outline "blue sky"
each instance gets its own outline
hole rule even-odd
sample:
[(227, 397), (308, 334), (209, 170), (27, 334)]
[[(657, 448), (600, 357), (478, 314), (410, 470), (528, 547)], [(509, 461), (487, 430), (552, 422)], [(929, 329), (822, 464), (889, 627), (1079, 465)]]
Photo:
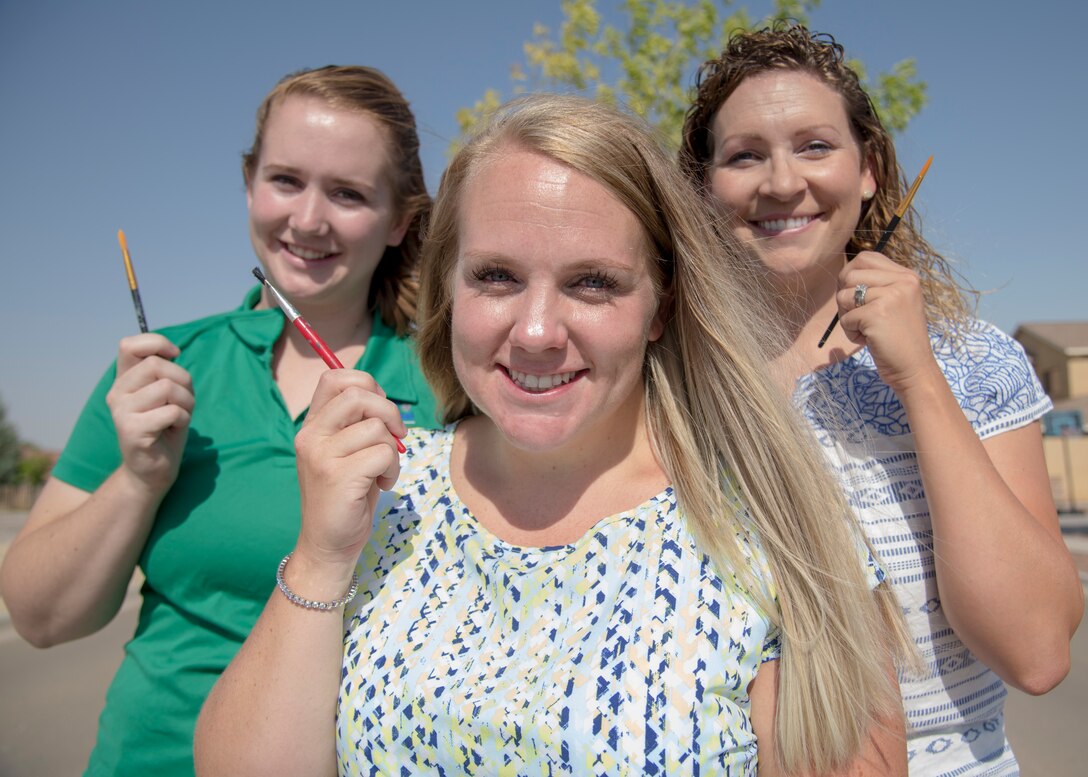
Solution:
[[(448, 143), (456, 134), (455, 111), (474, 102), (489, 85), (509, 91), (509, 73), (536, 21), (558, 27), (560, 0), (382, 0), (107, 1), (0, 1), (0, 160), (6, 184), (0, 188), (3, 282), (0, 322), (0, 396), (21, 438), (52, 449), (62, 447), (86, 397), (115, 353), (117, 340), (137, 328), (115, 234), (125, 229), (150, 326), (176, 323), (234, 307), (253, 281), (239, 156), (251, 140), (254, 112), (264, 93), (288, 71), (334, 63), (372, 64), (389, 74), (413, 104), (421, 128), (424, 168), (433, 192), (445, 162)], [(1002, 12), (998, 3), (961, 0), (826, 0), (812, 16), (812, 28), (832, 33), (874, 73), (911, 56), (929, 87), (929, 104), (898, 142), (901, 163), (911, 179), (930, 153), (936, 158), (916, 201), (932, 243), (954, 259), (971, 284), (988, 291), (979, 314), (1010, 332), (1025, 321), (1087, 319), (1088, 264), (1082, 242), (1079, 197), (1088, 178), (1084, 134), (1088, 104), (1088, 70), (1082, 57), (1088, 5), (1070, 0), (1038, 0)], [(770, 2), (746, 3), (753, 16), (767, 12)], [(599, 0), (606, 13), (618, 2)]]

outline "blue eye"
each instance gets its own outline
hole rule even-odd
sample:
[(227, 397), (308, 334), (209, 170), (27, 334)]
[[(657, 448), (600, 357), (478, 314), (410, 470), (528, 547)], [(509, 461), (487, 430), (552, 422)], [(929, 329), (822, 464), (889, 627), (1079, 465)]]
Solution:
[(734, 165), (750, 163), (758, 161), (758, 156), (755, 152), (749, 151), (741, 151), (729, 156), (726, 160), (726, 165)]
[(803, 146), (801, 151), (806, 154), (816, 156), (821, 156), (830, 152), (833, 148), (830, 144), (823, 141), (810, 141)]
[(508, 283), (514, 280), (513, 276), (507, 271), (497, 267), (485, 267), (473, 271), (473, 278), (478, 281), (489, 283)]
[(609, 292), (615, 289), (618, 284), (615, 277), (603, 272), (597, 271), (578, 277), (573, 284), (574, 288), (580, 291), (589, 292)]
[(366, 199), (360, 192), (349, 189), (342, 189), (336, 191), (333, 197), (355, 203), (361, 203), (366, 201)]
[(297, 187), (301, 185), (298, 179), (292, 176), (285, 174), (275, 174), (268, 179), (274, 184), (286, 187)]

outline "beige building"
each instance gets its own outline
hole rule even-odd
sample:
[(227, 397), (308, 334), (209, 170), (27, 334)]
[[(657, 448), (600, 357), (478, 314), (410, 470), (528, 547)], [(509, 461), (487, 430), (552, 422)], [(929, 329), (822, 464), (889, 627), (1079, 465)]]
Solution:
[(1088, 509), (1088, 395), (1088, 321), (1068, 322), (1027, 323), (1018, 327), (1013, 335), (1023, 346), (1031, 361), (1042, 384), (1054, 402), (1055, 408), (1044, 420), (1044, 445), (1054, 498), (1060, 510)]

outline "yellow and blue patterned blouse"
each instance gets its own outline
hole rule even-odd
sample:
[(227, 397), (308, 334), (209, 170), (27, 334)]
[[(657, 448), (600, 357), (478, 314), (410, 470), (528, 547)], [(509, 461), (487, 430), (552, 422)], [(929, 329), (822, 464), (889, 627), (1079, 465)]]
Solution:
[[(552, 547), (518, 547), (502, 541), (480, 526), (455, 493), (448, 474), (453, 433), (412, 430), (392, 508), (379, 518), (359, 565), (360, 593), (345, 615), (345, 649), (337, 724), (338, 770), (347, 775), (579, 775), (756, 774), (756, 742), (750, 726), (748, 687), (762, 662), (779, 657), (778, 631), (732, 580), (719, 576), (688, 534), (671, 488), (633, 509), (601, 520), (576, 543)], [(768, 580), (759, 549), (745, 545), (761, 579)]]

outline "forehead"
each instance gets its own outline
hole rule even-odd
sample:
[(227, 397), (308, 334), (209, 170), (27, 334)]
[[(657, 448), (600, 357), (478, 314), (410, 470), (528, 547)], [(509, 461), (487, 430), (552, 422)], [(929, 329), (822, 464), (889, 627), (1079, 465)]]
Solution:
[(839, 129), (849, 130), (850, 124), (843, 97), (833, 88), (812, 74), (795, 70), (773, 70), (754, 75), (742, 81), (719, 108), (714, 118), (713, 127), (716, 135), (735, 132), (746, 132), (802, 124), (834, 126)]
[(321, 97), (306, 95), (290, 95), (272, 106), (265, 125), (260, 152), (260, 164), (294, 168), (332, 177), (367, 180), (390, 177), (393, 170), (389, 139), (381, 122), (368, 112), (334, 107)]
[(569, 256), (636, 257), (645, 260), (647, 242), (645, 230), (635, 215), (610, 190), (587, 175), (540, 153), (514, 148), (500, 151), (483, 161), (465, 185), (460, 196), (459, 225), (462, 251), (516, 255), (558, 253)]
[(282, 144), (304, 134), (310, 142), (341, 143), (346, 147), (361, 146), (364, 150), (388, 152), (388, 141), (386, 129), (379, 119), (367, 111), (336, 106), (320, 96), (305, 94), (291, 94), (277, 101), (271, 105), (264, 127), (264, 142)]

